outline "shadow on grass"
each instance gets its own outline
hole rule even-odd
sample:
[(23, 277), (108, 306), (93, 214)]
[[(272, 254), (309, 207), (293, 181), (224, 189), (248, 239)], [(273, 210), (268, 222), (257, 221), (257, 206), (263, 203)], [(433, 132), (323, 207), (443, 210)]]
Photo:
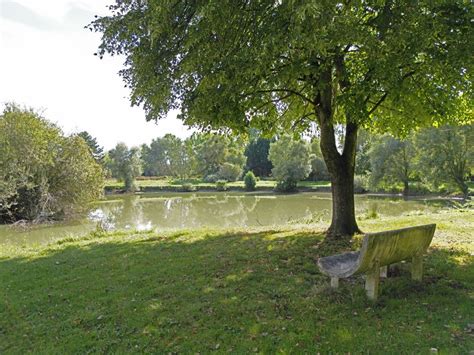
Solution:
[(52, 247), (31, 258), (13, 258), (0, 261), (0, 338), (0, 351), (7, 352), (146, 352), (278, 352), (375, 352), (380, 351), (425, 352), (434, 347), (450, 351), (469, 351), (469, 336), (463, 329), (473, 316), (469, 292), (474, 280), (472, 258), (459, 251), (434, 249), (426, 259), (426, 275), (424, 283), (413, 283), (403, 269), (398, 276), (382, 282), (380, 303), (372, 304), (365, 298), (360, 277), (344, 281), (340, 290), (334, 292), (327, 289), (328, 279), (319, 273), (314, 261), (319, 257), (347, 250), (350, 244), (324, 241), (322, 234), (272, 231), (257, 233), (197, 234), (179, 233), (166, 237), (144, 235), (135, 239), (107, 238), (74, 242)]

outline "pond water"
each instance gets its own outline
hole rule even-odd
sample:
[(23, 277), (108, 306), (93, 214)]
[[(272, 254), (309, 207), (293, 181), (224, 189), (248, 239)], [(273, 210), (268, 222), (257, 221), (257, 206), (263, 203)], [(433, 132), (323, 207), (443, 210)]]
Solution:
[[(311, 219), (316, 220), (330, 219), (331, 197), (330, 193), (303, 193), (287, 195), (232, 193), (164, 193), (154, 194), (148, 193), (141, 195), (121, 195), (109, 196), (98, 202), (86, 213), (77, 219), (64, 222), (25, 227), (2, 225), (0, 229), (0, 244), (41, 244), (69, 236), (76, 236), (88, 233), (96, 228), (98, 224), (107, 229), (120, 229), (143, 230), (153, 229), (165, 231), (181, 229), (190, 229), (203, 227), (216, 228), (268, 226), (278, 226)], [(414, 211), (432, 211), (447, 205), (448, 201), (438, 200), (393, 198), (359, 195), (356, 199), (356, 215), (366, 214), (368, 209), (375, 209), (379, 215), (395, 216)]]

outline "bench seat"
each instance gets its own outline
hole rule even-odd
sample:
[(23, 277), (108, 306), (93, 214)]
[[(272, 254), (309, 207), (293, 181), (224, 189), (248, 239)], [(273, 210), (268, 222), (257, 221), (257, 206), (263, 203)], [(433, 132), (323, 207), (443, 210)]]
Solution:
[(376, 233), (366, 234), (363, 239), (360, 251), (344, 253), (326, 257), (319, 258), (317, 263), (321, 272), (331, 277), (331, 286), (337, 289), (339, 282), (339, 278), (345, 278), (357, 274), (366, 273), (366, 289), (368, 297), (375, 300), (378, 294), (379, 279), (381, 272), (386, 274), (386, 269), (388, 265), (405, 260), (412, 260), (412, 278), (415, 280), (421, 280), (422, 274), (422, 256), (426, 251), (430, 244), (433, 237), (436, 226), (435, 224), (424, 225)]

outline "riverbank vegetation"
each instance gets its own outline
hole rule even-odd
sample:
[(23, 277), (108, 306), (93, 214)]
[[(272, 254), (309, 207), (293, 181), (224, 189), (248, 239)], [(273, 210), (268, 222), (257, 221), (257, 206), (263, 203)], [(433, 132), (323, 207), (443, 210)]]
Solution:
[[(139, 163), (136, 159), (134, 165), (141, 164), (143, 175), (136, 168), (134, 178), (162, 182), (136, 183), (136, 187), (145, 186), (163, 186), (168, 184), (162, 181), (169, 181), (170, 190), (177, 190), (173, 185), (190, 184), (196, 189), (203, 188), (212, 189), (218, 180), (226, 180), (229, 187), (240, 187), (246, 172), (251, 171), (261, 180), (257, 183), (257, 189), (271, 186), (281, 191), (293, 191), (297, 186), (312, 185), (312, 182), (329, 181), (330, 177), (321, 152), (319, 139), (316, 134), (311, 140), (284, 136), (269, 139), (261, 137), (258, 131), (252, 130), (249, 137), (243, 136), (232, 137), (215, 134), (207, 134), (196, 133), (184, 140), (169, 134), (164, 137), (153, 140), (150, 145), (141, 145)], [(474, 161), (474, 147), (468, 143), (474, 140), (474, 126), (444, 126), (440, 128), (423, 129), (402, 139), (387, 135), (375, 135), (362, 130), (357, 147), (357, 158), (355, 168), (354, 188), (356, 193), (366, 192), (401, 193), (406, 195), (439, 194), (453, 194), (467, 197), (469, 193), (469, 182)], [(114, 149), (105, 157), (105, 168), (111, 177), (116, 177), (123, 181), (116, 167), (120, 165), (125, 168), (114, 153), (121, 144)], [(108, 183), (107, 191), (120, 189), (120, 185)], [(271, 180), (276, 183), (262, 183)]]
[(35, 221), (42, 221), (50, 219), (58, 219), (87, 207), (88, 203), (98, 199), (102, 195), (104, 179), (102, 168), (95, 160), (83, 138), (77, 135), (66, 136), (58, 127), (45, 119), (38, 113), (30, 109), (22, 108), (13, 104), (7, 104), (4, 111), (0, 116), (0, 223), (16, 222), (20, 220)]
[(174, 233), (144, 232), (95, 233), (83, 238), (72, 238), (41, 248), (0, 248), (1, 335), (0, 353), (43, 352), (155, 352), (166, 353), (209, 352), (266, 353), (270, 352), (373, 353), (427, 353), (434, 347), (441, 353), (468, 353), (472, 348), (472, 289), (474, 274), (472, 234), (474, 219), (473, 211), (451, 210), (434, 214), (359, 220), (359, 226), (366, 232), (384, 230), (425, 223), (438, 223), (433, 243), (425, 260), (425, 275), (421, 283), (411, 281), (406, 265), (381, 283), (381, 296), (377, 305), (366, 300), (361, 277), (355, 277), (341, 283), (341, 289), (335, 292), (328, 289), (329, 279), (318, 272), (315, 262), (316, 258), (355, 248), (358, 243), (330, 242), (324, 239), (323, 225), (306, 224), (279, 229), (178, 231)]

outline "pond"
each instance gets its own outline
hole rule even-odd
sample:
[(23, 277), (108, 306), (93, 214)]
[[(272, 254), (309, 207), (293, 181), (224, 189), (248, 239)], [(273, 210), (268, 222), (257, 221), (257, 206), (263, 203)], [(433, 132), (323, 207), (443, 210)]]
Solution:
[[(0, 225), (0, 244), (41, 244), (65, 237), (83, 235), (95, 229), (98, 223), (107, 229), (120, 229), (143, 230), (153, 229), (164, 231), (205, 227), (218, 228), (269, 226), (278, 226), (308, 220), (326, 220), (330, 219), (331, 197), (330, 193), (303, 193), (286, 195), (237, 193), (164, 193), (154, 194), (149, 193), (140, 195), (119, 195), (109, 196), (98, 202), (85, 215), (69, 221), (26, 227)], [(395, 216), (414, 211), (433, 211), (446, 205), (449, 201), (439, 200), (390, 198), (364, 195), (357, 195), (356, 200), (356, 215), (365, 215), (368, 209), (376, 209), (379, 215)]]

